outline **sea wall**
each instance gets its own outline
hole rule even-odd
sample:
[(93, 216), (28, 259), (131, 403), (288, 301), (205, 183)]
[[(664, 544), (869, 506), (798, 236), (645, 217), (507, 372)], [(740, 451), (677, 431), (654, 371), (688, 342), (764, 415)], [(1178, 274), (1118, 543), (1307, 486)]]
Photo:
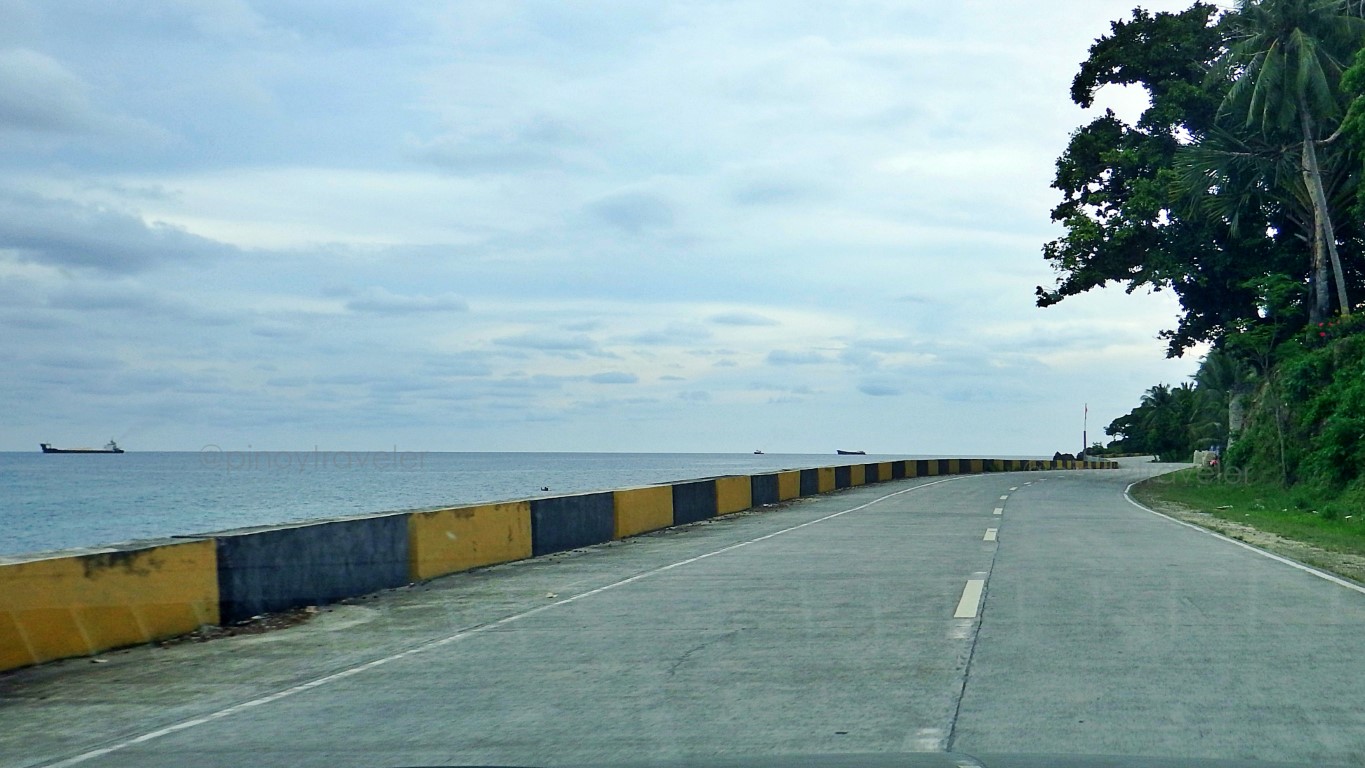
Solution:
[(220, 623), (219, 589), (215, 542), (211, 540), (169, 540), (33, 556), (29, 558), (8, 558), (0, 563), (0, 671), (68, 657), (90, 655), (109, 648), (145, 643), (191, 632), (201, 626)]
[(216, 543), (220, 619), (226, 623), (241, 621), (261, 614), (310, 605), (318, 605), (409, 583), (409, 513), (395, 513), (333, 520), (235, 530), (209, 534)]
[(900, 479), (987, 472), (1118, 468), (1115, 462), (1045, 461), (1002, 459), (921, 459), (821, 467), (699, 479), (616, 490), (224, 531), (179, 539), (139, 542), (88, 550), (73, 550), (0, 560), (0, 671), (174, 637), (207, 625), (241, 621), (263, 613), (327, 603), (471, 569), (569, 550), (841, 489)]
[[(422, 581), (445, 574), (532, 557), (533, 550), (531, 534), (531, 501), (509, 502), (415, 512), (408, 515), (408, 579), (413, 582)], [(643, 528), (626, 535), (643, 532), (650, 528)]]

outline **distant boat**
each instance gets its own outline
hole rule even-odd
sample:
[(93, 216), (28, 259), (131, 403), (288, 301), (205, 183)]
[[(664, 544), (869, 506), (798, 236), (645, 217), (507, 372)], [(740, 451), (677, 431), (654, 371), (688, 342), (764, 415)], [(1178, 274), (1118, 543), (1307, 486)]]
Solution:
[(755, 455), (764, 455), (764, 452), (761, 450), (756, 450), (752, 452)]
[(64, 449), (54, 448), (51, 444), (45, 443), (40, 443), (40, 447), (43, 453), (78, 454), (92, 454), (96, 453), (103, 454), (120, 454), (126, 452), (118, 446), (114, 440), (110, 440), (103, 449), (85, 448)]
[(862, 450), (848, 451), (850, 450), (838, 450), (837, 448), (836, 453), (839, 455), (866, 455), (866, 452)]

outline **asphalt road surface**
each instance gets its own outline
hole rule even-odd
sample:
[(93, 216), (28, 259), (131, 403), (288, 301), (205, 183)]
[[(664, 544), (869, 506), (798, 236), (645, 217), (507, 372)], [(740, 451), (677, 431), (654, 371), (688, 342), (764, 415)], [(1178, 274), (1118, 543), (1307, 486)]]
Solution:
[(121, 651), (0, 676), (0, 766), (372, 766), (475, 764), (564, 765), (698, 756), (921, 751), (1100, 754), (1365, 764), (1365, 591), (1154, 514), (1125, 499), (1128, 483), (1171, 466), (1127, 462), (1122, 470), (990, 474), (887, 482), (569, 553), (462, 574), (325, 609), (309, 624), (262, 635)]

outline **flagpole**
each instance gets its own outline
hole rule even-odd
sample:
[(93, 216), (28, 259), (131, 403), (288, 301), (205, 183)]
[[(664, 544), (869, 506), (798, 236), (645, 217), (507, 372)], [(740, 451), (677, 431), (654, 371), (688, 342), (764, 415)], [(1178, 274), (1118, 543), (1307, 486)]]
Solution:
[(1084, 403), (1083, 422), (1083, 443), (1082, 456), (1084, 457), (1088, 451), (1088, 403)]

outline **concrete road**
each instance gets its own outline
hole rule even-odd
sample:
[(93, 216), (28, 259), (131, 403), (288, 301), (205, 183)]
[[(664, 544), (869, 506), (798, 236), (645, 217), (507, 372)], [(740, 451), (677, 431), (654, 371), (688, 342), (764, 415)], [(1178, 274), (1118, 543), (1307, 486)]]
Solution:
[(1125, 500), (1126, 485), (1164, 467), (1130, 462), (1123, 470), (998, 474), (889, 482), (561, 555), (463, 574), (334, 607), (307, 625), (264, 635), (107, 654), (101, 662), (67, 661), (0, 677), (0, 766), (352, 766), (482, 764), (556, 765), (713, 755), (915, 751), (1044, 752), (1365, 763), (1365, 593), (1156, 515)]

